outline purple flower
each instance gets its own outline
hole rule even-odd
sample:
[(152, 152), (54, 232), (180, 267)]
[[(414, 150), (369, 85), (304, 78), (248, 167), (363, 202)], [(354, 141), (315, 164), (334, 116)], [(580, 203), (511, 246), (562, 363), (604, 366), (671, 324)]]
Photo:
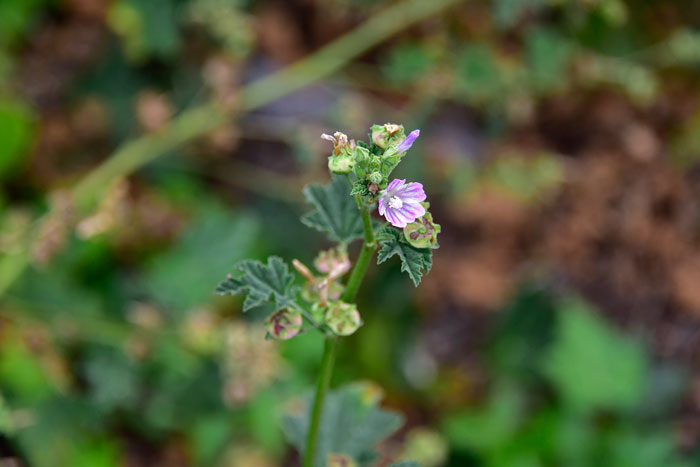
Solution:
[(402, 153), (408, 151), (411, 147), (420, 134), (420, 130), (416, 129), (409, 133), (409, 135), (400, 143), (396, 147), (397, 152)]
[(378, 208), (379, 214), (383, 216), (394, 226), (399, 228), (403, 228), (408, 224), (413, 222), (425, 214), (425, 209), (420, 203), (426, 199), (426, 195), (424, 191), (421, 183), (412, 182), (407, 184), (405, 179), (394, 179), (387, 187), (381, 195), (378, 202)]

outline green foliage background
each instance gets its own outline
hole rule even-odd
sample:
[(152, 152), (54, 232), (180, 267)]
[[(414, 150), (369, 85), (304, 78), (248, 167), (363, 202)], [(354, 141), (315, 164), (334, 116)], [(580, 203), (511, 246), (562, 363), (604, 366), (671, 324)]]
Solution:
[[(540, 132), (546, 108), (603, 95), (658, 130), (664, 167), (689, 183), (688, 211), (698, 208), (692, 192), (700, 149), (699, 70), (700, 62), (700, 10), (694, 1), (589, 0), (503, 0), (458, 2), (404, 30), (315, 84), (251, 111), (235, 97), (241, 86), (308, 55), (390, 6), (418, 12), (421, 3), (344, 0), (301, 2), (237, 0), (3, 0), (0, 7), (0, 455), (33, 466), (200, 465), (296, 465), (305, 422), (301, 414), (317, 370), (323, 338), (313, 331), (287, 342), (265, 341), (261, 321), (271, 309), (254, 309), (244, 315), (241, 299), (214, 296), (214, 289), (239, 260), (274, 255), (311, 264), (314, 252), (327, 244), (319, 230), (345, 242), (361, 236), (359, 217), (337, 217), (337, 210), (355, 214), (353, 200), (338, 206), (323, 205), (319, 183), (326, 184), (325, 157), (330, 150), (317, 137), (337, 129), (363, 140), (370, 123), (392, 121), (423, 132), (399, 170), (401, 177), (423, 182), (443, 232), (431, 271), (417, 291), (394, 259), (372, 269), (358, 303), (365, 325), (342, 344), (322, 436), (323, 452), (353, 455), (362, 465), (414, 460), (425, 466), (688, 466), (700, 463), (699, 434), (685, 433), (683, 419), (699, 416), (690, 393), (696, 361), (664, 356), (649, 330), (663, 325), (632, 317), (620, 327), (619, 306), (611, 305), (531, 251), (496, 302), (475, 301), (454, 262), (480, 233), (464, 211), (476, 210), (482, 193), (495, 193), (529, 216), (544, 212), (527, 236), (536, 238), (555, 216), (548, 210), (578, 175), (570, 170), (584, 133), (602, 126), (621, 140), (622, 123), (572, 121)], [(158, 139), (185, 109), (213, 104), (196, 123), (225, 122), (173, 148)], [(117, 172), (131, 163), (127, 176), (101, 184), (83, 200), (71, 199), (71, 192), (97, 166)], [(382, 261), (393, 255), (409, 256), (409, 274), (415, 283), (432, 265), (387, 240), (379, 254)], [(691, 304), (670, 300), (656, 308), (690, 316), (687, 327), (699, 325)], [(143, 135), (153, 135), (114, 166), (116, 148)], [(405, 427), (374, 449), (365, 449), (371, 440), (392, 434), (400, 423), (402, 413)], [(508, 222), (481, 233), (499, 242)], [(700, 229), (690, 214), (691, 242), (695, 249)], [(315, 210), (301, 220), (304, 194)], [(352, 437), (336, 430), (346, 423), (357, 428)], [(643, 164), (645, 145), (630, 166)]]

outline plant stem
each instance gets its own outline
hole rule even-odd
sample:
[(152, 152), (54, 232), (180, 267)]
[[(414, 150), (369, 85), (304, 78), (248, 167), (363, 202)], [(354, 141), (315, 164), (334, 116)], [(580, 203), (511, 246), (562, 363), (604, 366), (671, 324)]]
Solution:
[[(325, 395), (328, 388), (332, 372), (336, 346), (338, 338), (334, 336), (330, 336), (325, 339), (321, 370), (318, 379), (307, 439), (303, 467), (313, 467), (318, 437), (318, 433)], [(368, 267), (376, 246), (374, 232), (369, 211), (359, 196), (354, 196), (361, 210), (364, 233), (364, 242), (341, 300), (351, 303), (355, 298)]]
[(313, 466), (321, 417), (325, 396), (328, 389), (332, 373), (335, 356), (335, 351), (338, 338), (335, 336), (328, 336), (325, 340), (321, 367), (316, 389), (307, 439), (306, 448), (304, 458), (303, 467), (311, 467)]
[(362, 248), (347, 284), (343, 295), (342, 300), (348, 303), (353, 302), (361, 284), (373, 254), (376, 248), (375, 236), (371, 221), (370, 213), (358, 195), (355, 196), (359, 206), (360, 206), (363, 223), (364, 235), (364, 242)]

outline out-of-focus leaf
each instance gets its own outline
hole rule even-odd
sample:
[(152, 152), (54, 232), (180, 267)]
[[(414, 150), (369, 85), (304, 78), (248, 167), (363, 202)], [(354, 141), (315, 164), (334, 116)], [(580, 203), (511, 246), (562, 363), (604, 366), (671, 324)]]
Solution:
[(92, 389), (92, 396), (96, 404), (106, 410), (117, 408), (128, 408), (136, 401), (137, 393), (137, 386), (136, 369), (121, 352), (111, 349), (94, 353), (87, 361), (85, 367), (86, 377)]
[(315, 209), (301, 217), (301, 222), (312, 228), (326, 233), (331, 240), (343, 243), (348, 243), (355, 239), (362, 237), (363, 233), (361, 214), (356, 202), (350, 194), (350, 186), (343, 177), (334, 177), (332, 181), (325, 186), (314, 184), (306, 186), (303, 191), (307, 200)]
[(406, 43), (398, 46), (392, 49), (384, 65), (383, 70), (389, 81), (398, 84), (414, 83), (425, 75), (430, 70), (433, 63), (433, 59), (430, 55), (428, 50), (425, 46), (415, 43)]
[[(99, 414), (83, 399), (77, 397), (55, 396), (32, 408), (33, 423), (17, 430), (15, 438), (27, 456), (28, 464), (37, 467), (44, 467), (86, 465), (83, 461), (91, 458), (95, 466), (118, 465), (116, 450), (107, 446), (113, 444), (109, 441), (99, 441)], [(81, 456), (83, 451), (93, 451), (92, 453), (86, 453), (86, 457)], [(112, 462), (102, 462), (110, 458)], [(100, 443), (106, 443), (100, 448)]]
[(53, 393), (54, 389), (37, 356), (33, 354), (19, 336), (8, 334), (4, 334), (0, 346), (0, 383), (8, 396), (13, 395), (13, 399), (27, 403), (35, 402), (44, 399)]
[[(374, 448), (377, 444), (397, 430), (402, 425), (402, 416), (380, 409), (376, 389), (366, 384), (355, 384), (329, 392), (326, 397), (319, 431), (319, 435), (314, 467), (325, 467), (329, 454), (342, 454), (350, 456), (360, 465), (369, 465), (376, 456)], [(303, 454), (305, 447), (305, 440), (309, 424), (309, 400), (307, 400), (300, 415), (287, 416), (283, 421), (283, 431), (291, 443)]]
[(195, 218), (190, 227), (183, 235), (179, 243), (163, 255), (159, 256), (148, 266), (144, 282), (148, 291), (159, 301), (178, 314), (210, 301), (212, 294), (212, 285), (224, 277), (233, 263), (254, 252), (254, 247), (259, 235), (259, 223), (256, 217), (245, 214), (234, 214), (222, 208), (202, 203), (200, 215)]
[(390, 464), (389, 467), (422, 467), (420, 466), (422, 465), (417, 462), (413, 461), (402, 460), (402, 461), (395, 462)]
[(27, 154), (27, 150), (34, 133), (34, 118), (30, 109), (25, 105), (19, 101), (14, 100), (0, 99), (0, 181), (7, 176), (20, 165), (23, 159)]
[(0, 434), (7, 435), (11, 435), (14, 430), (14, 423), (12, 419), (12, 415), (10, 409), (1, 393), (0, 395)]
[(269, 387), (257, 392), (253, 400), (248, 404), (246, 412), (247, 424), (251, 435), (256, 444), (262, 447), (269, 453), (283, 454), (285, 450), (285, 444), (283, 435), (279, 428), (280, 414), (280, 398), (278, 393), (274, 387)]
[(565, 83), (567, 67), (572, 56), (572, 49), (569, 43), (558, 33), (552, 29), (537, 28), (529, 32), (526, 38), (527, 59), (533, 86), (537, 92), (549, 92), (561, 88)]
[(216, 461), (227, 442), (231, 437), (231, 432), (233, 428), (233, 422), (230, 413), (223, 412), (216, 414), (208, 415), (199, 419), (189, 430), (189, 437), (192, 447), (193, 455), (196, 465), (205, 466), (216, 465)]
[(496, 24), (503, 28), (511, 27), (520, 19), (522, 15), (528, 11), (541, 7), (545, 5), (545, 0), (495, 0), (493, 3), (493, 13)]
[(675, 444), (671, 430), (664, 430), (643, 432), (632, 427), (623, 427), (612, 433), (607, 444), (608, 451), (606, 458), (614, 467), (655, 467), (659, 466), (670, 467), (689, 467), (696, 464), (681, 461), (675, 452)]
[(457, 59), (457, 87), (470, 103), (481, 103), (499, 98), (502, 90), (502, 83), (498, 66), (494, 52), (487, 44), (473, 44), (464, 48)]
[(73, 467), (113, 467), (121, 464), (118, 446), (115, 441), (103, 438), (95, 439), (90, 439), (86, 437), (79, 441), (73, 450), (73, 454), (70, 457), (69, 465)]
[(443, 423), (444, 430), (448, 438), (455, 447), (465, 450), (474, 450), (478, 452), (486, 452), (497, 449), (507, 443), (515, 434), (521, 419), (523, 404), (522, 395), (509, 386), (502, 386), (497, 388), (486, 404), (482, 407), (457, 413), (450, 416)]
[(401, 271), (406, 272), (417, 288), (424, 274), (428, 274), (432, 266), (432, 249), (427, 248), (423, 249), (416, 248), (406, 242), (401, 232), (396, 229), (386, 227), (379, 233), (378, 238), (380, 248), (377, 258), (377, 263), (380, 264), (397, 254), (401, 260)]
[(190, 2), (189, 19), (203, 26), (207, 32), (222, 43), (227, 50), (235, 56), (240, 57), (248, 54), (254, 45), (255, 33), (251, 19), (245, 12), (240, 1), (220, 0), (197, 0)]
[(243, 312), (266, 303), (271, 303), (276, 311), (289, 307), (295, 300), (299, 288), (294, 285), (294, 275), (290, 273), (287, 264), (280, 258), (276, 256), (270, 256), (266, 264), (253, 260), (244, 260), (236, 264), (230, 277), (220, 283), (215, 292), (221, 295), (245, 295), (243, 306)]
[(108, 16), (108, 23), (123, 39), (126, 53), (131, 59), (139, 60), (151, 56), (168, 59), (173, 57), (179, 50), (181, 43), (179, 29), (182, 18), (182, 2), (178, 0), (150, 0), (146, 2), (138, 0), (122, 0), (113, 4), (110, 8)]
[(565, 403), (577, 410), (589, 410), (597, 408), (610, 409), (629, 409), (635, 407), (643, 397), (647, 383), (647, 363), (644, 351), (638, 342), (622, 336), (613, 330), (589, 307), (580, 301), (571, 300), (564, 303), (560, 311), (557, 339), (550, 348), (544, 363), (545, 372), (557, 388)]
[(582, 72), (586, 78), (594, 83), (598, 82), (614, 84), (618, 86), (631, 97), (641, 104), (649, 104), (656, 94), (659, 88), (659, 83), (656, 75), (651, 68), (641, 63), (620, 58), (614, 60), (610, 60), (605, 57), (601, 57), (591, 56), (589, 62)]
[(494, 368), (508, 375), (530, 379), (536, 376), (536, 371), (540, 363), (541, 357), (553, 340), (555, 327), (555, 300), (547, 290), (534, 284), (529, 284), (520, 288), (517, 294), (501, 313), (494, 335), (490, 337), (489, 348)]
[(4, 45), (10, 45), (23, 34), (37, 17), (37, 11), (41, 7), (53, 0), (3, 0), (0, 4), (0, 47)]
[(481, 182), (505, 191), (509, 194), (525, 202), (533, 202), (539, 200), (542, 194), (559, 186), (563, 180), (563, 169), (560, 162), (550, 154), (543, 154), (537, 157), (526, 159), (518, 156), (514, 157), (503, 157), (496, 160), (485, 168)]

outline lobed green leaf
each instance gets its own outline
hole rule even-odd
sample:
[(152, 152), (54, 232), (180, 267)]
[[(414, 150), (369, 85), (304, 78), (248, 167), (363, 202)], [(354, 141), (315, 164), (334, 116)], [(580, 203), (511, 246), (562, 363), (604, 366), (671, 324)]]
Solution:
[(398, 255), (402, 263), (401, 270), (407, 273), (417, 288), (423, 275), (428, 273), (432, 266), (432, 250), (416, 248), (406, 242), (400, 231), (389, 227), (384, 227), (378, 236), (380, 248), (377, 258), (377, 264), (381, 264), (394, 255)]
[(350, 188), (346, 180), (341, 177), (334, 177), (330, 183), (324, 186), (314, 184), (306, 186), (303, 191), (307, 200), (315, 209), (301, 217), (301, 221), (306, 225), (327, 234), (331, 240), (343, 243), (348, 243), (363, 236), (363, 231), (361, 214), (355, 201), (350, 194)]
[(253, 260), (244, 260), (234, 265), (234, 271), (231, 276), (219, 284), (215, 292), (220, 295), (245, 295), (243, 306), (243, 312), (268, 302), (272, 304), (276, 311), (286, 308), (293, 304), (299, 289), (298, 287), (293, 285), (294, 277), (289, 271), (288, 267), (280, 257), (270, 256), (266, 264)]
[[(329, 454), (343, 454), (349, 456), (361, 466), (372, 465), (376, 457), (374, 447), (397, 430), (404, 422), (399, 414), (383, 410), (378, 407), (379, 399), (376, 395), (376, 390), (367, 384), (353, 384), (328, 393), (324, 405), (319, 432), (319, 438), (313, 467), (325, 467)], [(310, 420), (307, 400), (307, 406), (297, 415), (286, 416), (283, 421), (283, 430), (291, 443), (303, 454), (305, 442)]]

